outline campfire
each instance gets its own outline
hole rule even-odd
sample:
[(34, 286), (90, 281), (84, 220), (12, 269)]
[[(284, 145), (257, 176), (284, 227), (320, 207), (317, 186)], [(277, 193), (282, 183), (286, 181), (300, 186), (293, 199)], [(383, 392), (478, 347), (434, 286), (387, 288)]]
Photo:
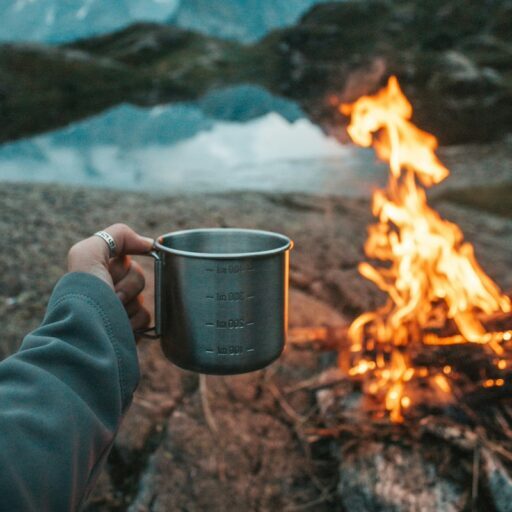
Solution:
[(391, 77), (386, 87), (372, 96), (364, 96), (353, 103), (340, 105), (340, 111), (351, 119), (347, 131), (356, 144), (366, 147), (373, 145), (378, 156), (389, 163), (389, 180), (386, 189), (374, 191), (372, 209), (377, 222), (369, 227), (364, 253), (376, 263), (363, 262), (359, 266), (360, 273), (388, 295), (386, 303), (376, 310), (363, 313), (352, 323), (348, 331), (351, 349), (339, 351), (339, 365), (353, 378), (361, 380), (363, 392), (383, 403), (393, 422), (402, 422), (406, 413), (422, 396), (435, 396), (437, 401), (448, 402), (453, 398), (452, 382), (457, 379), (457, 369), (440, 358), (438, 364), (422, 364), (420, 355), (437, 347), (473, 345), (484, 351), (491, 368), (486, 367), (478, 376), (475, 385), (481, 387), (500, 387), (505, 383), (503, 374), (509, 365), (505, 343), (512, 339), (512, 331), (492, 327), (492, 319), (512, 312), (511, 301), (485, 273), (476, 260), (472, 245), (464, 240), (463, 233), (457, 225), (442, 218), (428, 203), (425, 189), (441, 182), (449, 176), (449, 171), (436, 156), (437, 139), (411, 123), (412, 107), (400, 88), (396, 77)]

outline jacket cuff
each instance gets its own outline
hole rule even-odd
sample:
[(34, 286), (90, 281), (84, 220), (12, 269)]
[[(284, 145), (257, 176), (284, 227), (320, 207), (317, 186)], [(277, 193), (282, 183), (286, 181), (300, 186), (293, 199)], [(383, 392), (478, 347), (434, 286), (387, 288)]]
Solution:
[(135, 339), (128, 316), (120, 300), (109, 285), (101, 279), (89, 273), (73, 272), (65, 275), (59, 280), (54, 289), (48, 305), (47, 316), (57, 306), (69, 298), (85, 297), (96, 304), (104, 314), (98, 316), (96, 308), (91, 308), (91, 315), (98, 319), (102, 324), (114, 349), (117, 358), (124, 409), (131, 403), (133, 393), (139, 381), (139, 367)]

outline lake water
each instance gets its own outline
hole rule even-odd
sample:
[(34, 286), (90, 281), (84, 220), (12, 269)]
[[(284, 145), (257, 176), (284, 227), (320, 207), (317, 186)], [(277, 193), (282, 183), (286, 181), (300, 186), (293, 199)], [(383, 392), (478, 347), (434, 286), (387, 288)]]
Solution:
[(271, 95), (263, 89), (252, 86), (241, 86), (213, 92), (196, 102), (143, 108), (130, 105), (121, 105), (90, 118), (56, 131), (0, 146), (0, 180), (9, 181), (51, 182), (167, 193), (194, 192), (214, 192), (234, 190), (289, 191), (342, 195), (368, 195), (372, 189), (384, 183), (387, 171), (382, 165), (376, 164), (374, 152), (340, 144), (309, 121), (295, 104)]

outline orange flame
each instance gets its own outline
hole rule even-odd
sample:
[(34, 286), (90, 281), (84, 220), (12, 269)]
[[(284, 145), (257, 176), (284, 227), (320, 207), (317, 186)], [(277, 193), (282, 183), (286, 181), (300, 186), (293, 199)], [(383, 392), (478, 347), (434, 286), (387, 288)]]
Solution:
[[(341, 113), (352, 116), (347, 132), (356, 144), (367, 147), (373, 144), (379, 157), (389, 162), (390, 174), (387, 189), (374, 192), (372, 211), (379, 221), (370, 227), (364, 251), (369, 258), (389, 262), (383, 269), (361, 262), (359, 269), (362, 275), (376, 284), (388, 297), (386, 304), (376, 311), (364, 313), (353, 322), (349, 330), (352, 347), (353, 365), (350, 374), (368, 374), (373, 382), (370, 390), (384, 392), (384, 401), (393, 421), (402, 421), (402, 411), (411, 404), (411, 398), (405, 394), (405, 386), (417, 369), (412, 368), (408, 353), (411, 344), (451, 344), (465, 342), (488, 344), (498, 354), (502, 353), (501, 342), (511, 334), (486, 332), (480, 315), (511, 311), (511, 301), (484, 272), (476, 260), (472, 246), (463, 240), (463, 234), (458, 226), (441, 218), (428, 204), (424, 188), (439, 183), (450, 174), (436, 156), (437, 141), (434, 136), (419, 129), (411, 123), (412, 107), (400, 88), (396, 77), (392, 76), (386, 87), (372, 96), (363, 96), (354, 103), (340, 105)], [(443, 338), (427, 331), (429, 326), (446, 324), (452, 321), (459, 332), (456, 336)], [(432, 380), (442, 392), (450, 392), (449, 380), (441, 373)], [(377, 364), (372, 367), (367, 354), (372, 353)]]

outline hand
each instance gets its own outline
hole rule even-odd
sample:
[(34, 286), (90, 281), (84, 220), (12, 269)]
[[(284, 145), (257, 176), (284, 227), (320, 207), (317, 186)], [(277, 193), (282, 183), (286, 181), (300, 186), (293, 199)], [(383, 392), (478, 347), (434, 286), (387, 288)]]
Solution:
[(105, 241), (97, 236), (92, 236), (75, 244), (68, 253), (68, 271), (73, 272), (87, 272), (105, 281), (115, 292), (124, 305), (134, 330), (145, 328), (149, 324), (150, 316), (143, 304), (141, 293), (145, 285), (145, 279), (142, 269), (139, 264), (132, 260), (128, 255), (145, 254), (153, 248), (153, 240), (139, 235), (126, 225), (122, 224), (115, 224), (105, 229), (115, 240), (117, 248), (116, 257), (110, 258), (109, 249)]

